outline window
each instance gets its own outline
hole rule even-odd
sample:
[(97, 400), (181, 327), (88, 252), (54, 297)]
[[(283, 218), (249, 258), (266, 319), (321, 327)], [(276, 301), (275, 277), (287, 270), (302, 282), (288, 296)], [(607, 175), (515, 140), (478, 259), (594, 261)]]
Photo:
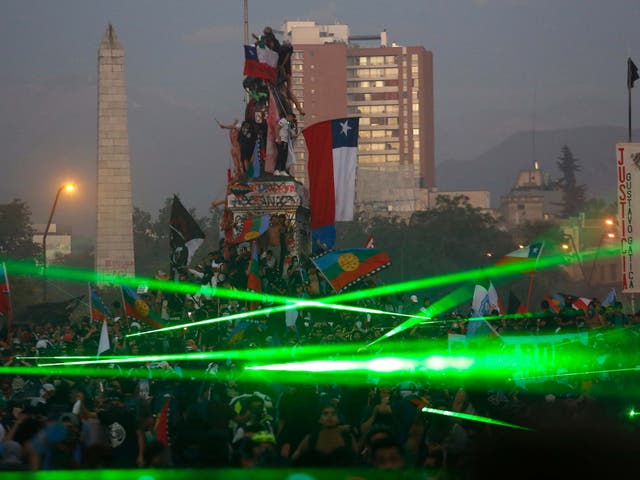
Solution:
[(418, 71), (418, 66), (416, 65), (412, 65), (411, 67), (411, 71), (412, 77), (416, 77), (417, 76), (419, 72)]
[(413, 132), (413, 136), (419, 136), (420, 134), (420, 129), (416, 128), (414, 128), (412, 132)]
[(412, 106), (412, 111), (414, 112), (418, 112), (419, 110), (419, 104), (417, 103), (413, 103)]

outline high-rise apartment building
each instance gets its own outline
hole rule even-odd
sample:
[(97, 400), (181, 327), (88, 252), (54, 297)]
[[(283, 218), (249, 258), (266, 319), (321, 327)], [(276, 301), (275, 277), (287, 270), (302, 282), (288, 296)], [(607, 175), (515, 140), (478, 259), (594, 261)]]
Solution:
[[(301, 127), (332, 118), (348, 116), (360, 116), (360, 130), (355, 208), (373, 213), (407, 213), (428, 208), (428, 188), (435, 184), (433, 89), (433, 71), (432, 54), (423, 47), (406, 47), (387, 44), (387, 32), (372, 36), (352, 36), (347, 25), (317, 25), (313, 22), (286, 22), (281, 31), (294, 47), (292, 62), (292, 90), (302, 104), (306, 114), (300, 123)], [(299, 180), (306, 179), (306, 153), (302, 138), (298, 143), (298, 161), (293, 174)], [(369, 42), (374, 39), (380, 42), (379, 47), (361, 46), (356, 42)]]

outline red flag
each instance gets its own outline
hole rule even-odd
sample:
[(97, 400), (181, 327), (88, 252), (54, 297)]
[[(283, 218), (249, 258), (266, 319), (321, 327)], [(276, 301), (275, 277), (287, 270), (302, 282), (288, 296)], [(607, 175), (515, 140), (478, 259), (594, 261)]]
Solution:
[(3, 262), (1, 270), (0, 268), (0, 314), (10, 316), (12, 312), (9, 282), (6, 270), (6, 266)]
[(371, 233), (365, 245), (365, 248), (375, 248), (374, 245), (374, 238), (372, 233)]
[(156, 439), (166, 447), (170, 445), (169, 428), (169, 423), (170, 405), (171, 399), (167, 398), (157, 418), (156, 425)]
[(252, 254), (249, 266), (247, 289), (256, 292), (262, 292), (261, 281), (259, 275), (259, 260), (257, 242), (254, 240), (252, 243)]

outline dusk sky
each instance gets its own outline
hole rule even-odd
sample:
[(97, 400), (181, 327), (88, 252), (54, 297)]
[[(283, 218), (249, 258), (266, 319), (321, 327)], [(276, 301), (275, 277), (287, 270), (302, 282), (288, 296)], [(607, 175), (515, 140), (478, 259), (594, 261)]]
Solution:
[[(125, 51), (134, 204), (156, 215), (165, 198), (178, 192), (187, 208), (195, 207), (200, 215), (207, 215), (210, 202), (223, 197), (226, 168), (230, 165), (226, 134), (215, 125), (214, 117), (229, 123), (243, 113), (242, 67), (243, 19), (242, 0), (108, 0), (3, 0), (0, 6), (0, 140), (2, 160), (0, 204), (18, 197), (32, 206), (34, 223), (45, 223), (58, 186), (67, 177), (79, 182), (78, 194), (60, 201), (54, 222), (71, 225), (75, 232), (93, 236), (95, 206), (97, 49), (108, 22), (112, 22)], [(285, 19), (350, 24), (352, 34), (375, 34), (386, 28), (390, 41), (402, 45), (421, 45), (434, 53), (436, 162), (472, 159), (517, 132), (530, 130), (534, 113), (538, 130), (596, 125), (627, 126), (626, 58), (630, 55), (640, 66), (640, 0), (345, 0), (338, 2), (298, 0), (249, 0), (251, 32), (259, 32), (264, 25), (280, 26)], [(635, 112), (640, 111), (640, 84), (633, 90)]]

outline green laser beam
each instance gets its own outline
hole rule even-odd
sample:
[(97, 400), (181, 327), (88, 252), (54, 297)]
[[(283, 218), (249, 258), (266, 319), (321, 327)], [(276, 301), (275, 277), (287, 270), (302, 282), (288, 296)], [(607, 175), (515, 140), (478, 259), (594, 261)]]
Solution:
[(428, 407), (422, 407), (423, 412), (447, 416), (450, 417), (479, 422), (522, 430), (529, 431), (534, 431), (533, 429), (494, 419), (488, 417), (444, 410), (436, 409)]
[[(320, 303), (331, 304), (413, 290), (417, 290), (450, 284), (476, 280), (480, 275), (494, 278), (511, 276), (534, 270), (540, 270), (578, 261), (571, 259), (567, 260), (566, 255), (552, 255), (552, 256), (497, 266), (479, 268), (422, 279), (413, 280), (392, 285), (382, 286), (330, 296), (315, 300)], [(169, 282), (146, 277), (124, 277), (116, 275), (57, 266), (52, 266), (47, 269), (47, 273), (50, 278), (60, 277), (67, 280), (85, 282), (98, 282), (115, 285), (125, 284), (133, 287), (142, 282), (154, 289), (184, 293), (201, 293), (205, 295), (234, 299), (272, 303), (284, 303), (298, 300), (271, 294), (257, 293), (245, 291), (224, 289), (220, 287), (206, 287), (196, 284)], [(8, 267), (16, 273), (25, 275), (42, 276), (42, 269), (33, 265), (13, 260), (6, 260)], [(599, 249), (585, 250), (582, 254), (582, 261), (593, 258), (619, 254), (619, 248), (606, 246)]]

